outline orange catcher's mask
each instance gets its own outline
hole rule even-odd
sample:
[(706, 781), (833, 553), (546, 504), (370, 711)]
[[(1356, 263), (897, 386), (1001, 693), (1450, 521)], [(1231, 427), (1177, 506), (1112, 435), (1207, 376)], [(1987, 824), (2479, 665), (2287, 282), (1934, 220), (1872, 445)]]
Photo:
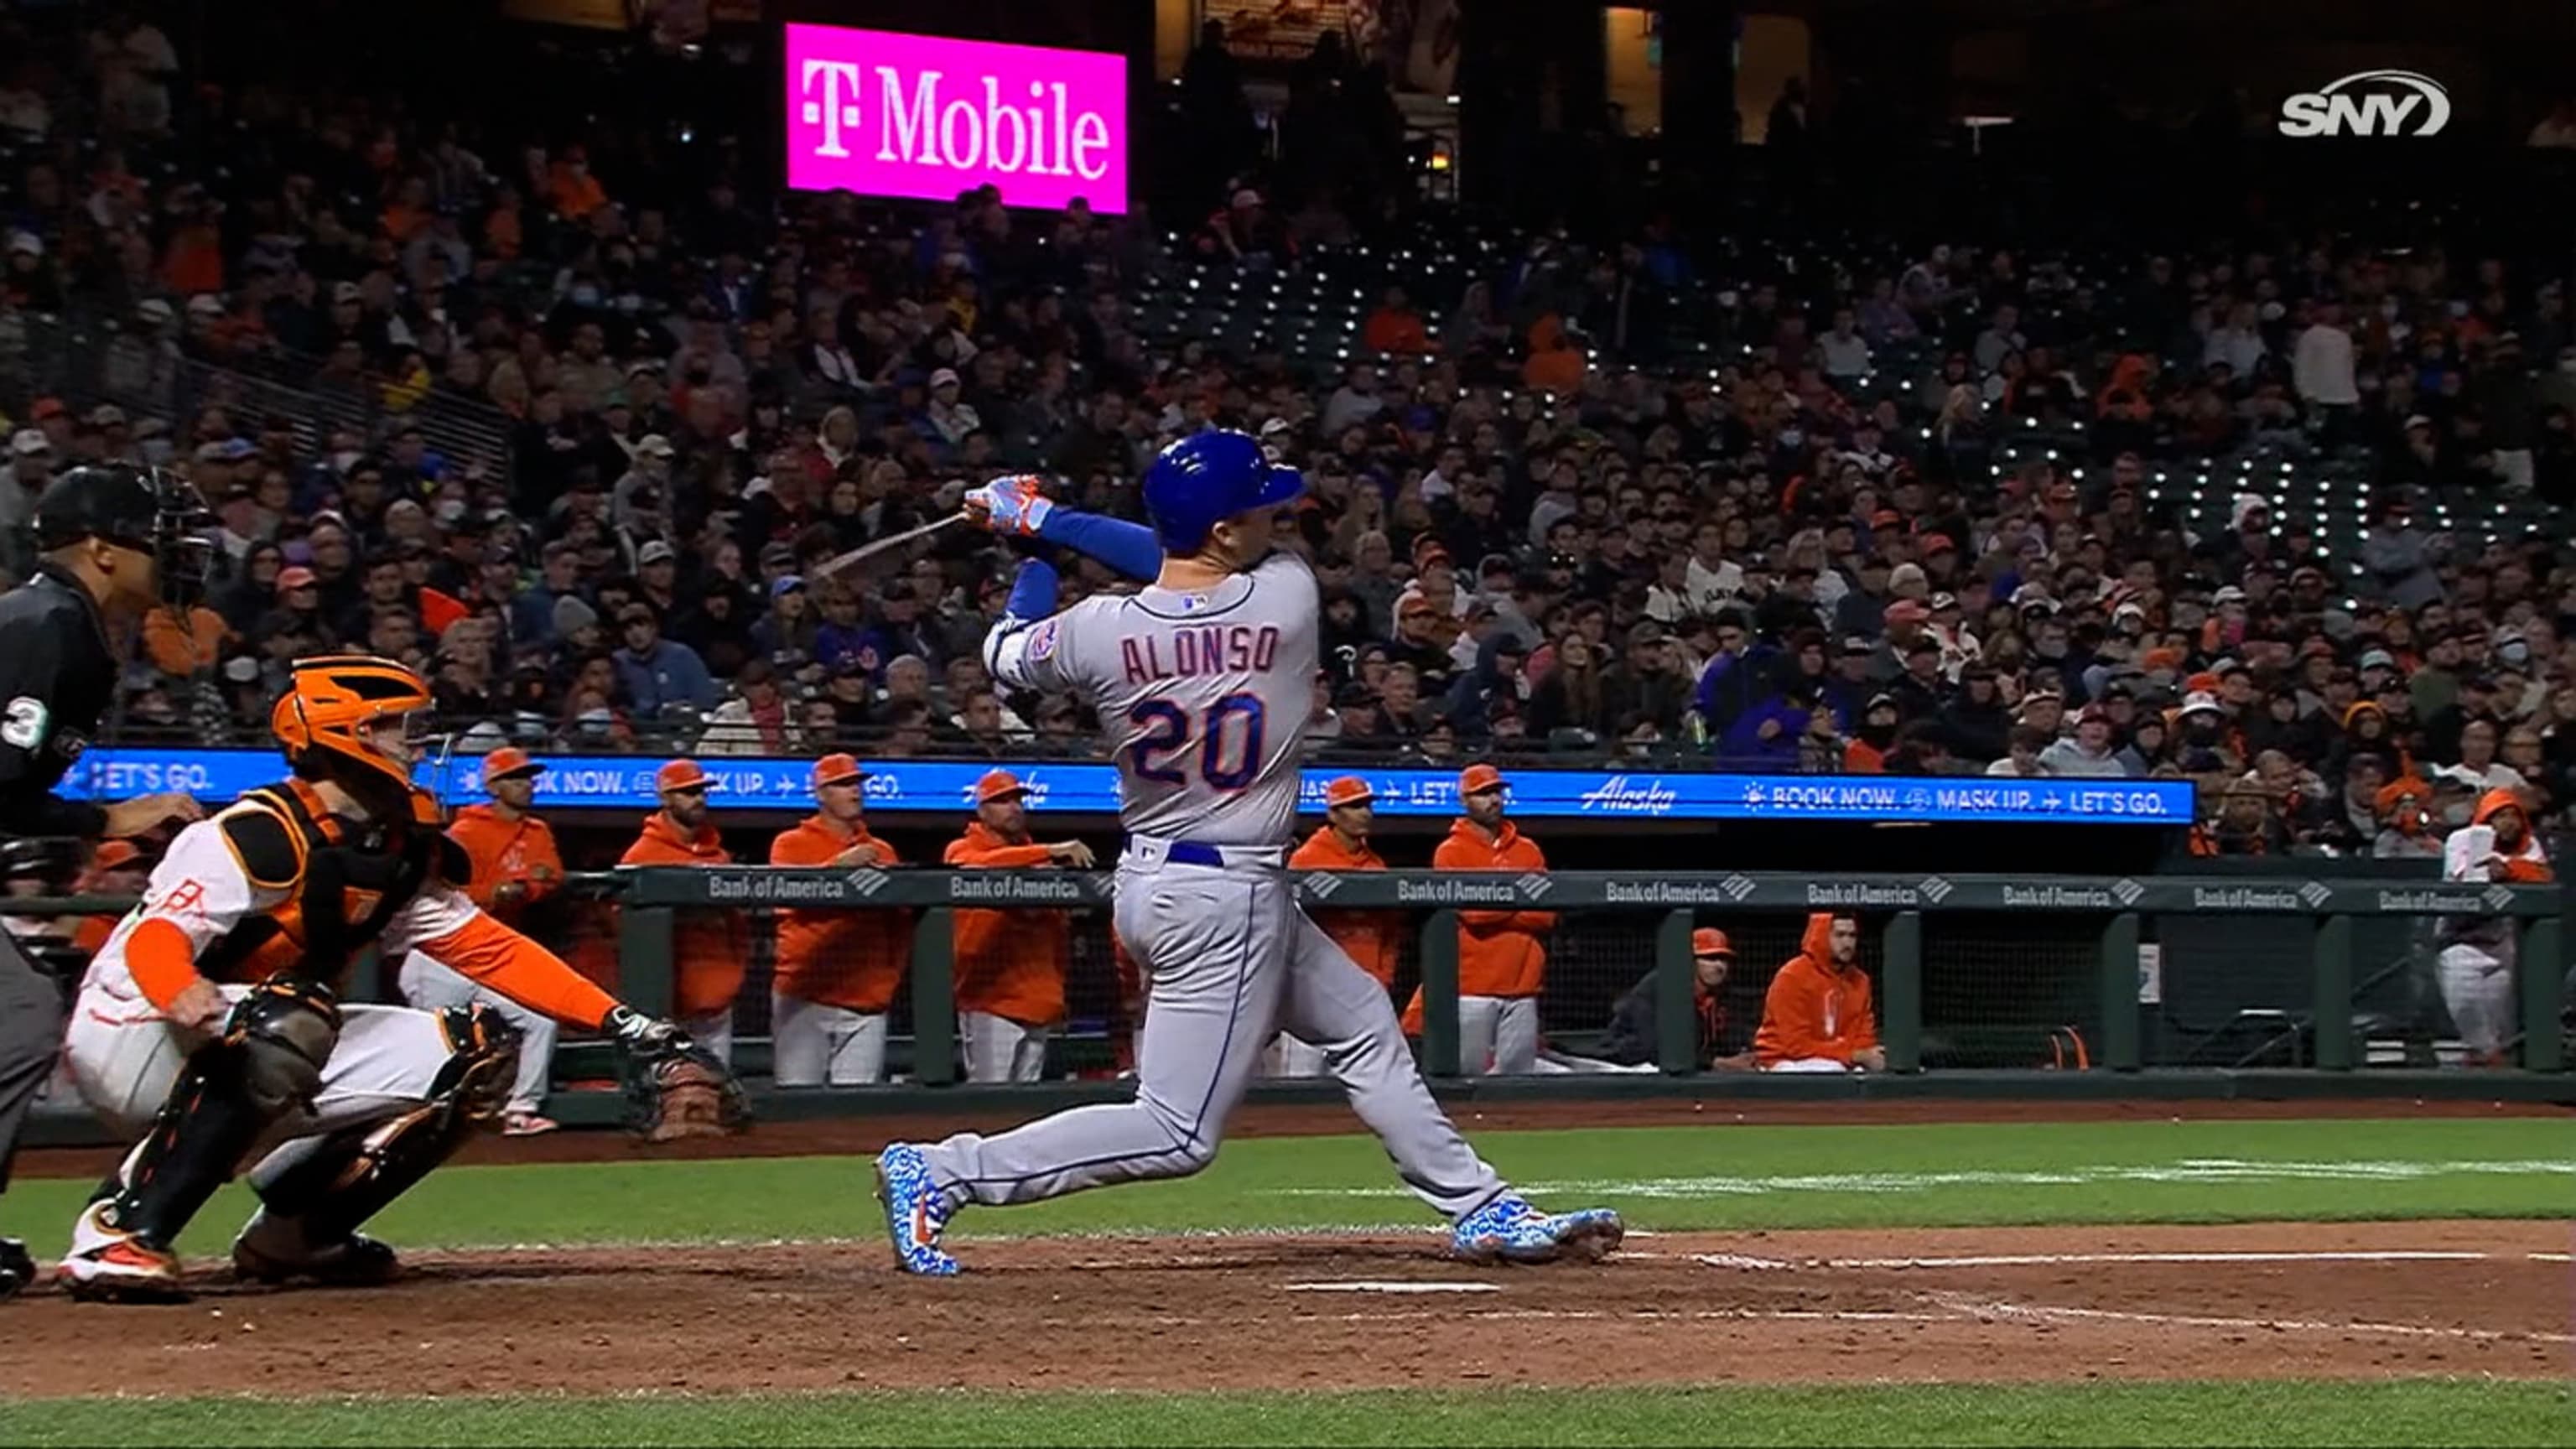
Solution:
[(333, 780), (361, 800), (379, 819), (438, 823), (436, 798), (414, 785), (412, 771), (429, 739), (419, 728), (435, 701), (425, 680), (408, 666), (380, 657), (354, 654), (310, 657), (294, 662), (291, 685), (272, 711), (272, 729), (300, 777)]

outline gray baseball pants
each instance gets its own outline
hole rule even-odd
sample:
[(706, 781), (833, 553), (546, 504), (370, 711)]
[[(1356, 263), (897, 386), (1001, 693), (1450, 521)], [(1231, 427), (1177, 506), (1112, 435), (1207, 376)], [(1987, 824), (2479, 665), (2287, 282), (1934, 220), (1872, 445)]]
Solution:
[(50, 1078), (62, 1037), (64, 1000), (56, 980), (35, 968), (14, 940), (0, 932), (0, 1191), (6, 1188), (18, 1137), (34, 1100)]
[(1173, 845), (1139, 838), (1130, 841), (1115, 875), (1114, 928), (1150, 983), (1133, 1102), (1073, 1108), (996, 1136), (962, 1133), (926, 1150), (932, 1176), (953, 1205), (1029, 1203), (1108, 1184), (1189, 1175), (1208, 1166), (1275, 1030), (1284, 1030), (1324, 1052), (1326, 1073), (1340, 1083), (1357, 1115), (1377, 1135), (1405, 1183), (1428, 1204), (1454, 1221), (1503, 1193), (1503, 1181), (1467, 1144), (1422, 1084), (1386, 992), (1303, 914), (1277, 849), (1176, 847), (1187, 856), (1221, 858), (1221, 865), (1172, 860)]

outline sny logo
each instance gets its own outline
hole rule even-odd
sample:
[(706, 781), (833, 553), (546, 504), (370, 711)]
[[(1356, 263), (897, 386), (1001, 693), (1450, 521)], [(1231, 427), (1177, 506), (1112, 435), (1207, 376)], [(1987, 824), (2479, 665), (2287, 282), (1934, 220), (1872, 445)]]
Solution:
[[(2372, 70), (2340, 77), (2314, 92), (2292, 94), (2283, 101), (2277, 130), (2289, 138), (2351, 135), (2363, 137), (2430, 137), (2442, 132), (2451, 115), (2451, 103), (2443, 86), (2425, 75), (2404, 70)], [(2355, 93), (2358, 87), (2373, 87), (2365, 93)]]

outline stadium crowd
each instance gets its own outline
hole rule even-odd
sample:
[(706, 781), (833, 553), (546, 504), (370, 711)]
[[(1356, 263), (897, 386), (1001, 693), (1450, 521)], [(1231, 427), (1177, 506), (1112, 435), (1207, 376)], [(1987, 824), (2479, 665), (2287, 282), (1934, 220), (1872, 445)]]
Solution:
[[(118, 458), (185, 472), (220, 517), (228, 567), (205, 607), (154, 624), (124, 685), (124, 733), (250, 740), (294, 656), (344, 644), (415, 662), (470, 747), (1018, 758), (1093, 750), (1091, 723), (1070, 700), (997, 694), (974, 647), (1002, 598), (1007, 559), (961, 530), (865, 573), (808, 578), (823, 558), (943, 515), (972, 484), (1033, 471), (1078, 507), (1132, 514), (1139, 468), (1163, 442), (1208, 425), (1252, 430), (1312, 484), (1279, 536), (1320, 574), (1328, 661), (1310, 731), (1321, 757), (1454, 763), (1579, 755), (1740, 770), (2199, 778), (2211, 790), (2204, 852), (2437, 853), (2440, 823), (2498, 784), (2527, 789), (2545, 821), (2576, 804), (2576, 568), (2561, 536), (2481, 538), (2430, 516), (2491, 498), (2576, 499), (2576, 347), (2563, 278), (2499, 256), (2281, 240), (2073, 262), (1989, 238), (1786, 269), (1727, 264), (1662, 222), (1619, 236), (1520, 235), (1462, 276), (1385, 269), (1352, 341), (1311, 353), (1264, 335), (1245, 348), (1145, 328), (1135, 299), (1145, 287), (1293, 275), (1386, 237), (1319, 183), (1273, 199), (1262, 175), (1229, 176), (1204, 222), (1014, 209), (990, 189), (901, 210), (834, 195), (756, 203), (731, 170), (667, 171), (638, 149), (432, 123), (369, 99), (172, 93), (177, 56), (163, 31), (116, 15), (81, 33), (76, 61), (0, 73), (8, 191), (0, 208), (1, 525), (60, 468)], [(2250, 447), (2361, 464), (2371, 476), (2368, 533), (2340, 552), (2255, 486), (2197, 525), (2164, 472)], [(70, 314), (103, 321), (95, 396), (21, 387), (46, 326)], [(367, 403), (369, 430), (234, 402), (233, 374)], [(418, 421), (444, 407), (499, 419), (506, 451), (451, 457)], [(165, 159), (181, 127), (226, 127), (226, 166)], [(2010, 448), (2024, 429), (2082, 441), (2043, 458)], [(1406, 234), (1457, 234), (1465, 221), (1433, 216)]]

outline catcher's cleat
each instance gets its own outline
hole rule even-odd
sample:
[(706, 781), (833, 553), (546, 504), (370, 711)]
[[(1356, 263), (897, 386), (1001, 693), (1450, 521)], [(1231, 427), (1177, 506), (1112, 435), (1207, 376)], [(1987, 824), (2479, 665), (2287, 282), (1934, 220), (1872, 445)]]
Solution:
[(1507, 1193), (1460, 1221), (1453, 1232), (1452, 1255), (1467, 1262), (1533, 1264), (1567, 1260), (1596, 1262), (1614, 1250), (1625, 1234), (1619, 1214), (1609, 1209), (1589, 1209), (1563, 1214), (1543, 1214), (1515, 1193)]
[(530, 1137), (559, 1131), (560, 1125), (557, 1121), (534, 1112), (511, 1112), (504, 1115), (501, 1132), (504, 1137)]
[(179, 1259), (170, 1249), (141, 1234), (121, 1231), (101, 1221), (109, 1204), (93, 1203), (76, 1222), (72, 1250), (60, 1266), (60, 1280), (70, 1296), (85, 1301), (137, 1303), (182, 1303), (190, 1297), (181, 1282)]
[(317, 1246), (310, 1242), (299, 1224), (261, 1212), (236, 1240), (232, 1249), (232, 1272), (242, 1281), (276, 1285), (298, 1280), (332, 1286), (376, 1286), (396, 1280), (402, 1272), (395, 1250), (380, 1241), (354, 1232), (339, 1240)]

